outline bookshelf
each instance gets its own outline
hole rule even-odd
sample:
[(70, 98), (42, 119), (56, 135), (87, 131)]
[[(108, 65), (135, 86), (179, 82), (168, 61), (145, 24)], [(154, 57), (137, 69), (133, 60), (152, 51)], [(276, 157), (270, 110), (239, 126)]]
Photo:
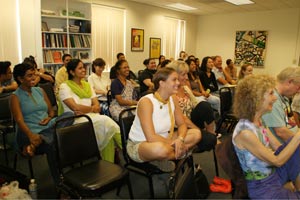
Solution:
[(66, 53), (71, 54), (73, 58), (79, 58), (85, 63), (88, 69), (86, 73), (90, 74), (90, 66), (92, 58), (91, 53), (92, 53), (91, 30), (91, 3), (87, 1), (77, 0), (41, 0), (41, 25), (42, 43), (43, 67), (54, 75), (58, 69), (63, 65), (62, 56)]

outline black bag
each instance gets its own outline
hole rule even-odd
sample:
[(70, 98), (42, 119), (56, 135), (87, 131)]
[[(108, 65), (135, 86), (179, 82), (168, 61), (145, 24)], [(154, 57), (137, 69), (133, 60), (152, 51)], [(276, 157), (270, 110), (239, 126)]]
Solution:
[(175, 171), (171, 174), (169, 182), (169, 198), (174, 199), (199, 199), (206, 198), (209, 194), (209, 188), (207, 178), (199, 167), (196, 167), (196, 173), (194, 170), (194, 165), (192, 156), (190, 156), (178, 162)]
[(206, 175), (205, 175), (200, 167), (196, 166), (194, 178), (195, 185), (197, 193), (197, 198), (203, 199), (207, 198), (210, 193), (209, 184)]

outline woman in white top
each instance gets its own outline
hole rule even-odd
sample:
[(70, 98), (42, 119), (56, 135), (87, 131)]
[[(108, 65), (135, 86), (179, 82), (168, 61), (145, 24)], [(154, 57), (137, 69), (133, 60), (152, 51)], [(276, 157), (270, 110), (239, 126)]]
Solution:
[[(168, 160), (179, 159), (185, 155), (187, 151), (200, 141), (201, 137), (201, 132), (197, 129), (187, 129), (181, 110), (173, 101), (172, 95), (177, 93), (179, 84), (177, 72), (173, 69), (169, 68), (162, 68), (153, 76), (153, 81), (155, 92), (144, 96), (138, 103), (137, 110), (137, 114), (135, 118), (129, 134), (129, 139), (127, 145), (127, 151), (130, 157), (137, 162), (145, 162), (149, 161), (163, 171), (168, 172), (174, 170), (175, 166), (174, 162)], [(175, 124), (178, 128), (176, 132), (174, 130)]]
[(109, 110), (107, 100), (107, 93), (110, 87), (111, 81), (107, 72), (107, 74), (103, 73), (106, 63), (105, 62), (102, 58), (98, 58), (94, 60), (92, 64), (92, 74), (88, 77), (88, 81), (91, 86), (94, 90), (97, 96), (100, 103), (101, 109), (101, 114), (104, 114), (109, 116)]
[(120, 148), (121, 144), (120, 130), (119, 126), (110, 118), (104, 115), (99, 114), (100, 110), (100, 106), (95, 92), (88, 82), (87, 83), (84, 79), (86, 75), (86, 70), (83, 63), (78, 59), (72, 59), (67, 66), (67, 70), (69, 79), (60, 85), (59, 93), (59, 97), (61, 102), (59, 109), (59, 113), (70, 111), (76, 114), (86, 114), (92, 119), (96, 136), (98, 147), (101, 152), (102, 158), (105, 160), (113, 162), (114, 160), (114, 143), (115, 141)]

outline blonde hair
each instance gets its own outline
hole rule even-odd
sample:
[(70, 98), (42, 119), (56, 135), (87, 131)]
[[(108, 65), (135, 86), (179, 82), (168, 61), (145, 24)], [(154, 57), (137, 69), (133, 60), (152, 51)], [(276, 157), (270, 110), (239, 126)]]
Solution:
[(244, 64), (241, 66), (241, 68), (239, 72), (238, 79), (240, 80), (244, 78), (245, 77), (244, 73), (247, 69), (248, 66), (252, 66), (252, 64), (248, 63)]
[(264, 99), (264, 95), (269, 89), (273, 89), (275, 86), (275, 80), (273, 77), (266, 75), (251, 75), (253, 76), (248, 76), (243, 79), (239, 82), (235, 91), (233, 108), (235, 116), (241, 119), (247, 119), (251, 121), (253, 121), (256, 112), (260, 107), (263, 103)]
[(189, 72), (189, 67), (184, 61), (180, 61), (176, 60), (177, 61), (173, 61), (167, 65), (167, 67), (172, 68), (179, 74), (180, 73), (184, 71), (187, 72)]
[(300, 68), (298, 67), (288, 67), (284, 69), (277, 75), (277, 81), (280, 83), (282, 83), (286, 81), (287, 80), (292, 79), (294, 82), (299, 83), (300, 83)]

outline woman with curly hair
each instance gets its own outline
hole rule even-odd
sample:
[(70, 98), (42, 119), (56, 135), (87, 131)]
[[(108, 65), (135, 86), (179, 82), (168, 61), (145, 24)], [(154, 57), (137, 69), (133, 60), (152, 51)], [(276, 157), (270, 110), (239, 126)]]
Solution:
[[(298, 132), (288, 141), (282, 145), (273, 135), (268, 128), (263, 125), (261, 118), (263, 114), (272, 110), (273, 104), (277, 99), (274, 93), (275, 81), (272, 77), (264, 75), (254, 75), (244, 78), (237, 86), (234, 101), (234, 114), (240, 119), (234, 130), (232, 140), (234, 147), (247, 183), (248, 193), (250, 199), (289, 199), (300, 198), (300, 158), (299, 156), (300, 132)], [(288, 189), (283, 185), (290, 181), (293, 181), (292, 187)]]

